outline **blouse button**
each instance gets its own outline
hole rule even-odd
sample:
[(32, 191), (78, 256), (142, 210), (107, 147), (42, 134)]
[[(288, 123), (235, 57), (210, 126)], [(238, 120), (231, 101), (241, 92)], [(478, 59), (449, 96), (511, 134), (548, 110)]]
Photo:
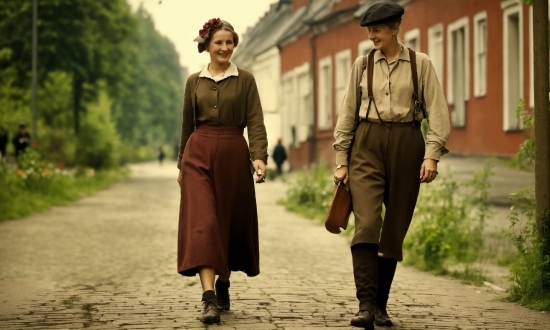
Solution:
[(212, 90), (215, 91), (218, 89), (214, 87)]
[(385, 94), (388, 95), (388, 93)]
[(217, 106), (214, 106), (215, 109), (217, 109)]

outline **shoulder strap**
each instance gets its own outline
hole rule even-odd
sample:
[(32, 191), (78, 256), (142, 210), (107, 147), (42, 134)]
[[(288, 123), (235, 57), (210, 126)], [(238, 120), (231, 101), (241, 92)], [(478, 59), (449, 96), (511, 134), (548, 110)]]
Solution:
[[(356, 102), (356, 106), (355, 119), (356, 125), (359, 121), (359, 114), (362, 96), (362, 94), (360, 84), (360, 79), (357, 85), (358, 94), (357, 92), (356, 96), (357, 98)], [(360, 76), (361, 77), (367, 65), (367, 56), (363, 56), (362, 69)]]
[(372, 87), (373, 83), (374, 60), (375, 49), (373, 49), (369, 52), (368, 57), (367, 79), (368, 94), (368, 96), (371, 100), (373, 97)]
[[(418, 91), (418, 77), (417, 73), (416, 56), (416, 52), (410, 48), (408, 48), (409, 54), (410, 55), (411, 71), (413, 83), (413, 87), (414, 91), (412, 96), (415, 103), (415, 108), (419, 106), (422, 111), (424, 118), (427, 118), (426, 112), (419, 102)], [(414, 117), (413, 120), (414, 122)]]

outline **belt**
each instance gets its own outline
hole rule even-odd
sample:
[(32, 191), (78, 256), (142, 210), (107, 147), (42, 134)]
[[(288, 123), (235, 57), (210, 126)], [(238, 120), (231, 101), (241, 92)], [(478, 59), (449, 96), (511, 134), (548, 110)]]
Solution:
[(417, 127), (419, 128), (421, 125), (421, 121), (417, 121), (401, 122), (397, 122), (379, 121), (375, 121), (367, 120), (362, 118), (359, 122), (366, 122), (392, 127), (404, 127), (408, 126)]

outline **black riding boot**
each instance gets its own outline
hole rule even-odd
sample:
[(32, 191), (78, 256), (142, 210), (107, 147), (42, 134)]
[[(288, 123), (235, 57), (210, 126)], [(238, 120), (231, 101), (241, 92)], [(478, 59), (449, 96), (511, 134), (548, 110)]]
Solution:
[(370, 330), (374, 330), (374, 314), (376, 307), (376, 300), (378, 277), (378, 259), (377, 261), (378, 248), (378, 244), (368, 244), (355, 244), (351, 249), (352, 253), (354, 276), (356, 288), (356, 295), (359, 302), (359, 311), (356, 316), (351, 319), (351, 326), (361, 327)]
[(215, 292), (212, 290), (208, 290), (203, 293), (202, 298), (204, 309), (202, 318), (202, 322), (207, 324), (218, 323), (220, 322), (220, 313), (217, 307), (217, 300)]
[(397, 260), (390, 258), (386, 258), (378, 257), (378, 287), (376, 296), (375, 325), (380, 326), (392, 326), (393, 323), (387, 312), (387, 303), (391, 286), (394, 276), (396, 270)]

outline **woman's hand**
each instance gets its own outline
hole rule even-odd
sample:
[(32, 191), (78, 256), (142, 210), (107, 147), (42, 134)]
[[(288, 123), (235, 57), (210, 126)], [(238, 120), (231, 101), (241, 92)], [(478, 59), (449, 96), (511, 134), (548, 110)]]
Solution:
[(438, 175), (437, 168), (437, 164), (436, 160), (432, 159), (424, 159), (423, 163), (421, 167), (420, 174), (421, 183), (429, 183), (436, 179), (437, 173)]
[(178, 176), (177, 181), (180, 187), (181, 187), (182, 177), (182, 172), (180, 169)]
[(261, 183), (265, 182), (266, 174), (266, 166), (263, 160), (257, 159), (258, 160), (254, 160), (253, 165), (255, 172), (257, 176), (256, 183)]
[(335, 171), (334, 176), (334, 182), (336, 185), (339, 181), (343, 181), (344, 185), (345, 183), (346, 185), (349, 179), (348, 166), (344, 165), (343, 165)]

